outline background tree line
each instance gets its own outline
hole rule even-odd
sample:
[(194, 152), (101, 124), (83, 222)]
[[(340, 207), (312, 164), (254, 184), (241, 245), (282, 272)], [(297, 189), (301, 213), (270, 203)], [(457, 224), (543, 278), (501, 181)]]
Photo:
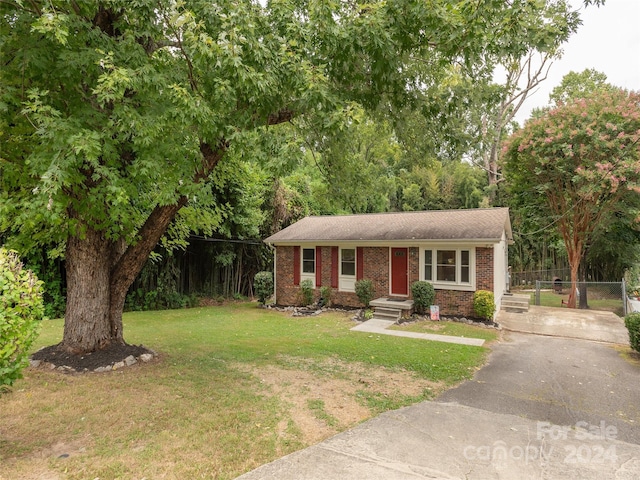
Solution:
[[(0, 5), (2, 45), (0, 135), (2, 142), (0, 232), (3, 242), (19, 250), (49, 281), (52, 305), (72, 291), (74, 300), (66, 313), (65, 348), (79, 351), (122, 341), (121, 306), (186, 304), (190, 294), (250, 295), (252, 271), (269, 268), (270, 252), (254, 242), (306, 215), (511, 205), (519, 233), (536, 232), (535, 223), (508, 188), (499, 157), (501, 143), (518, 128), (511, 122), (522, 101), (544, 78), (547, 66), (560, 54), (560, 47), (580, 25), (579, 15), (566, 1), (526, 2), (438, 2), (350, 3), (275, 1), (262, 5), (251, 2), (140, 2), (133, 10), (127, 2), (47, 3), (4, 2)], [(539, 245), (518, 250), (513, 265), (540, 264)], [(78, 345), (78, 330), (87, 321), (96, 328), (92, 345)], [(553, 231), (544, 229), (546, 245), (554, 245)], [(630, 235), (632, 224), (617, 223), (622, 234)], [(209, 264), (207, 279), (193, 270)], [(608, 272), (611, 259), (598, 259)], [(505, 81), (496, 81), (498, 71), (505, 72)]]

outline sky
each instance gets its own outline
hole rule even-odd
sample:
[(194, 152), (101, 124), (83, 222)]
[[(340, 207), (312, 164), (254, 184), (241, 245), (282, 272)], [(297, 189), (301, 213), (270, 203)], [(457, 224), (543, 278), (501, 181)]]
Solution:
[(547, 106), (550, 91), (560, 83), (563, 77), (571, 71), (580, 72), (588, 68), (592, 68), (605, 74), (609, 83), (630, 90), (640, 91), (640, 0), (607, 0), (604, 6), (598, 7), (592, 6), (584, 8), (582, 0), (571, 0), (571, 4), (576, 8), (581, 8), (581, 18), (583, 23), (578, 30), (563, 47), (564, 55), (552, 65), (547, 78), (523, 105), (516, 118), (521, 124), (528, 118), (533, 108)]

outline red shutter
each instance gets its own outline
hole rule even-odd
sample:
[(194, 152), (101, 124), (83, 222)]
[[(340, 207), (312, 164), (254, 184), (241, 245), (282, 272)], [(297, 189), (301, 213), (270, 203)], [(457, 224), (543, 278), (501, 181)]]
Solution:
[(338, 284), (339, 248), (336, 246), (331, 247), (331, 288), (338, 288)]
[(300, 246), (293, 246), (293, 270), (294, 268), (293, 275), (293, 281), (294, 285), (300, 285), (300, 272), (301, 274), (300, 265)]
[(356, 252), (356, 280), (360, 280), (364, 278), (364, 274), (363, 273), (364, 269), (363, 252), (363, 247), (357, 247)]
[(322, 247), (317, 246), (315, 252), (315, 265), (316, 273), (315, 271), (316, 279), (316, 287), (320, 287), (322, 284)]

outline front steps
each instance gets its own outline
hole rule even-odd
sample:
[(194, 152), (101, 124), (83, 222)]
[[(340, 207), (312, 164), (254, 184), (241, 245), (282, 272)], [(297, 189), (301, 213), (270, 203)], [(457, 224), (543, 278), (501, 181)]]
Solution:
[(373, 317), (371, 318), (376, 319), (392, 321), (395, 323), (400, 319), (401, 315), (401, 310), (399, 309), (388, 307), (375, 307)]
[(370, 306), (375, 308), (374, 309), (372, 320), (378, 320), (382, 322), (392, 322), (390, 324), (398, 322), (402, 316), (404, 310), (405, 311), (410, 314), (413, 309), (413, 300), (395, 300), (387, 298), (380, 298), (370, 302)]
[(501, 306), (501, 310), (514, 313), (523, 313), (529, 311), (530, 296), (521, 294), (505, 294), (502, 298)]

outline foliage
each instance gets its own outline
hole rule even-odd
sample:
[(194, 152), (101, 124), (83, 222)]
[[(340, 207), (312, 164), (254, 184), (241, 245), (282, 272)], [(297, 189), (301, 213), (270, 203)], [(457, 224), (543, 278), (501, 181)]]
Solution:
[(494, 296), (493, 292), (488, 291), (484, 290), (478, 290), (474, 292), (473, 301), (473, 306), (475, 314), (479, 317), (488, 320), (493, 320), (494, 315), (496, 308)]
[(273, 273), (268, 271), (257, 272), (254, 278), (254, 289), (255, 293), (258, 297), (259, 302), (265, 306), (267, 299), (271, 297), (274, 292), (274, 288)]
[(598, 90), (603, 91), (615, 92), (615, 88), (607, 82), (607, 75), (594, 69), (586, 69), (581, 72), (570, 72), (563, 77), (560, 85), (556, 86), (549, 95), (549, 99), (551, 104), (556, 106), (591, 95)]
[[(79, 298), (91, 298), (85, 291), (88, 272), (101, 271), (93, 280), (102, 282), (107, 301), (95, 298), (97, 325), (92, 336), (80, 337), (73, 328), (65, 329), (64, 347), (76, 351), (90, 351), (99, 344), (123, 341), (122, 310), (127, 292), (159, 240), (167, 247), (185, 245), (185, 236), (194, 231), (206, 234), (225, 230), (224, 220), (232, 218), (230, 197), (239, 192), (226, 188), (236, 174), (227, 164), (233, 161), (285, 168), (305, 152), (323, 151), (322, 164), (343, 207), (364, 210), (384, 208), (386, 199), (374, 189), (359, 191), (343, 187), (356, 177), (376, 126), (368, 126), (344, 160), (325, 144), (340, 138), (360, 108), (382, 114), (417, 106), (425, 98), (420, 90), (434, 86), (431, 99), (459, 98), (449, 89), (438, 90), (442, 79), (456, 79), (454, 64), (468, 76), (491, 77), (489, 68), (501, 59), (522, 56), (532, 45), (546, 50), (571, 31), (553, 16), (566, 2), (474, 2), (449, 0), (388, 2), (299, 2), (295, 0), (219, 2), (196, 0), (169, 2), (119, 0), (72, 2), (53, 0), (49, 2), (0, 2), (0, 142), (3, 146), (0, 181), (0, 234), (26, 251), (52, 243), (64, 250), (67, 259), (82, 255), (81, 269), (67, 271), (68, 324), (76, 324), (85, 318)], [(239, 219), (258, 225), (260, 212), (248, 207)], [(280, 138), (280, 126), (302, 130), (294, 140)], [(384, 163), (367, 170), (363, 186), (384, 171)], [(451, 111), (451, 119), (466, 112), (464, 103)], [(430, 111), (446, 110), (434, 101)], [(391, 180), (384, 187), (393, 190)]]
[(411, 286), (411, 291), (414, 302), (414, 305), (418, 313), (423, 314), (434, 304), (435, 296), (435, 290), (432, 284), (426, 281), (416, 281)]
[(44, 310), (42, 295), (42, 284), (30, 270), (26, 270), (15, 252), (0, 248), (0, 392), (4, 389), (13, 385), (16, 380), (22, 377), (21, 372), (28, 364), (28, 356), (31, 346), (37, 337)]
[(314, 288), (312, 280), (308, 279), (300, 281), (300, 291), (301, 301), (304, 306), (307, 306), (312, 304), (314, 300)]
[[(505, 146), (505, 171), (508, 175), (508, 193), (520, 214), (538, 219), (544, 230), (554, 228), (563, 239), (571, 268), (573, 287), (577, 281), (578, 269), (587, 248), (595, 238), (596, 229), (609, 227), (618, 218), (629, 218), (635, 223), (637, 209), (630, 208), (637, 200), (637, 194), (640, 189), (640, 173), (636, 167), (640, 157), (640, 94), (617, 89), (598, 89), (583, 98), (569, 101), (526, 123), (525, 127), (513, 135)], [(569, 305), (575, 309), (575, 296), (571, 295)]]
[(60, 258), (52, 258), (56, 253), (56, 249), (50, 248), (49, 251), (51, 255), (46, 253), (44, 250), (32, 253), (24, 256), (24, 263), (43, 283), (43, 294), (44, 316), (48, 318), (59, 318), (63, 317), (66, 306), (66, 287), (64, 283), (64, 264)]
[(125, 302), (125, 310), (130, 311), (186, 308), (197, 306), (198, 302), (197, 296), (194, 292), (184, 293), (180, 287), (179, 282), (181, 273), (176, 255), (164, 251), (165, 256), (157, 255), (148, 261), (132, 288), (128, 292)]
[(629, 333), (630, 345), (635, 351), (640, 353), (640, 313), (633, 313), (626, 316), (624, 320)]
[(322, 305), (327, 307), (331, 306), (332, 302), (332, 288), (328, 286), (322, 286), (320, 289), (320, 296), (322, 304)]
[(367, 279), (362, 279), (355, 282), (355, 291), (356, 295), (360, 301), (365, 307), (369, 307), (370, 301), (374, 299), (375, 293), (372, 281)]

